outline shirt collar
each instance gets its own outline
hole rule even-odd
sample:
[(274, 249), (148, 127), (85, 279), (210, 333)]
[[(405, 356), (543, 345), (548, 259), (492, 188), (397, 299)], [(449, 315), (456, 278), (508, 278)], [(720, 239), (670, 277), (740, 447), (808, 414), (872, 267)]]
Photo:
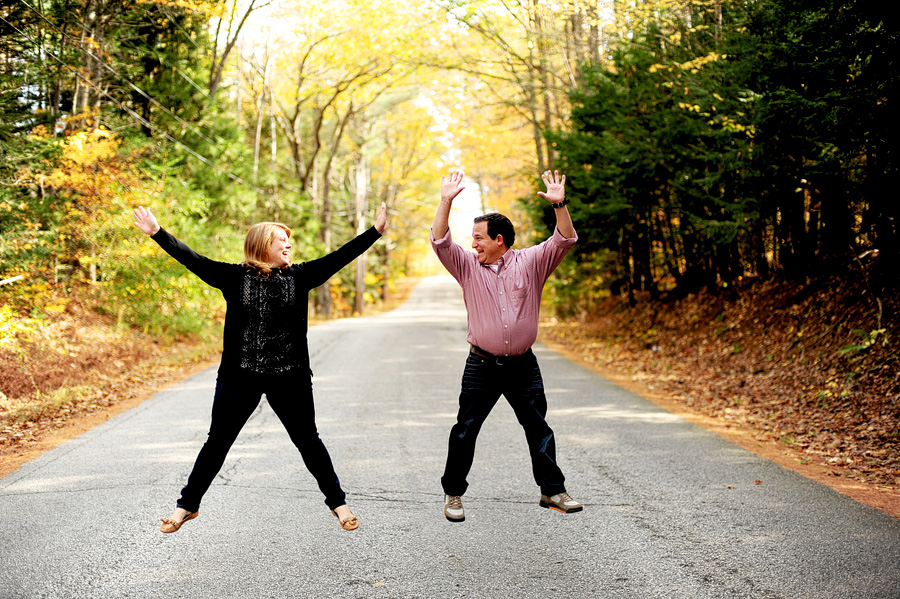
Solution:
[(505, 262), (505, 258), (508, 253), (509, 255), (509, 250), (497, 259), (497, 261), (494, 265), (481, 263), (481, 266), (493, 270), (493, 267), (496, 266), (497, 267), (495, 272), (498, 272), (503, 269)]

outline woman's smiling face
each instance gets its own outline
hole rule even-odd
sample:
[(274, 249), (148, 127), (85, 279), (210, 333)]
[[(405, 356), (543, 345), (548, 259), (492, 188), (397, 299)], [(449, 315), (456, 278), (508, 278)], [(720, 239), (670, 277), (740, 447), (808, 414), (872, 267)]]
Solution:
[(285, 267), (291, 265), (291, 260), (290, 251), (292, 247), (287, 234), (284, 230), (279, 229), (276, 234), (270, 246), (269, 253), (269, 263), (275, 268)]

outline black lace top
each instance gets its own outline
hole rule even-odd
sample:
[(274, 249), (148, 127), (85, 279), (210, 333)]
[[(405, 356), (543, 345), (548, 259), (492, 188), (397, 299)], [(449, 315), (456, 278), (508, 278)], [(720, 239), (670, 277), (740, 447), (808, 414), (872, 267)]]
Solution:
[(244, 265), (213, 261), (197, 253), (162, 228), (151, 237), (168, 253), (208, 284), (221, 290), (227, 305), (225, 321), (222, 359), (219, 371), (231, 372), (236, 368), (264, 374), (273, 374), (301, 367), (309, 369), (307, 337), (307, 295), (310, 290), (323, 284), (332, 276), (371, 246), (381, 235), (373, 227), (333, 252), (321, 258), (274, 270), (266, 275), (260, 275), (253, 269)]

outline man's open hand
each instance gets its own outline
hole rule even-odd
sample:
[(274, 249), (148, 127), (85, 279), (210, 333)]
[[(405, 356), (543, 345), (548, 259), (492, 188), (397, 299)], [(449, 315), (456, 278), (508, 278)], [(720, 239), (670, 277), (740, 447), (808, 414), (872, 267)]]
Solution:
[(565, 198), (565, 183), (566, 179), (565, 175), (560, 176), (559, 171), (548, 171), (543, 172), (541, 177), (547, 188), (546, 192), (539, 191), (538, 195), (554, 204), (562, 202)]
[(441, 179), (441, 201), (444, 202), (452, 203), (452, 201), (465, 187), (461, 185), (464, 175), (462, 171), (456, 171), (450, 173), (448, 177), (442, 176)]

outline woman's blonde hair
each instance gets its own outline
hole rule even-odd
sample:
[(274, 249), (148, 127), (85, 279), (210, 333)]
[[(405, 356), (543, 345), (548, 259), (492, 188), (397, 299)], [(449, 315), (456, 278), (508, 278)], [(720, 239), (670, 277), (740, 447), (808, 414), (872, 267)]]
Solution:
[(273, 266), (270, 260), (270, 248), (279, 230), (283, 230), (289, 238), (291, 234), (291, 229), (282, 223), (272, 222), (263, 222), (252, 225), (246, 236), (244, 246), (245, 264), (264, 274), (271, 272)]

